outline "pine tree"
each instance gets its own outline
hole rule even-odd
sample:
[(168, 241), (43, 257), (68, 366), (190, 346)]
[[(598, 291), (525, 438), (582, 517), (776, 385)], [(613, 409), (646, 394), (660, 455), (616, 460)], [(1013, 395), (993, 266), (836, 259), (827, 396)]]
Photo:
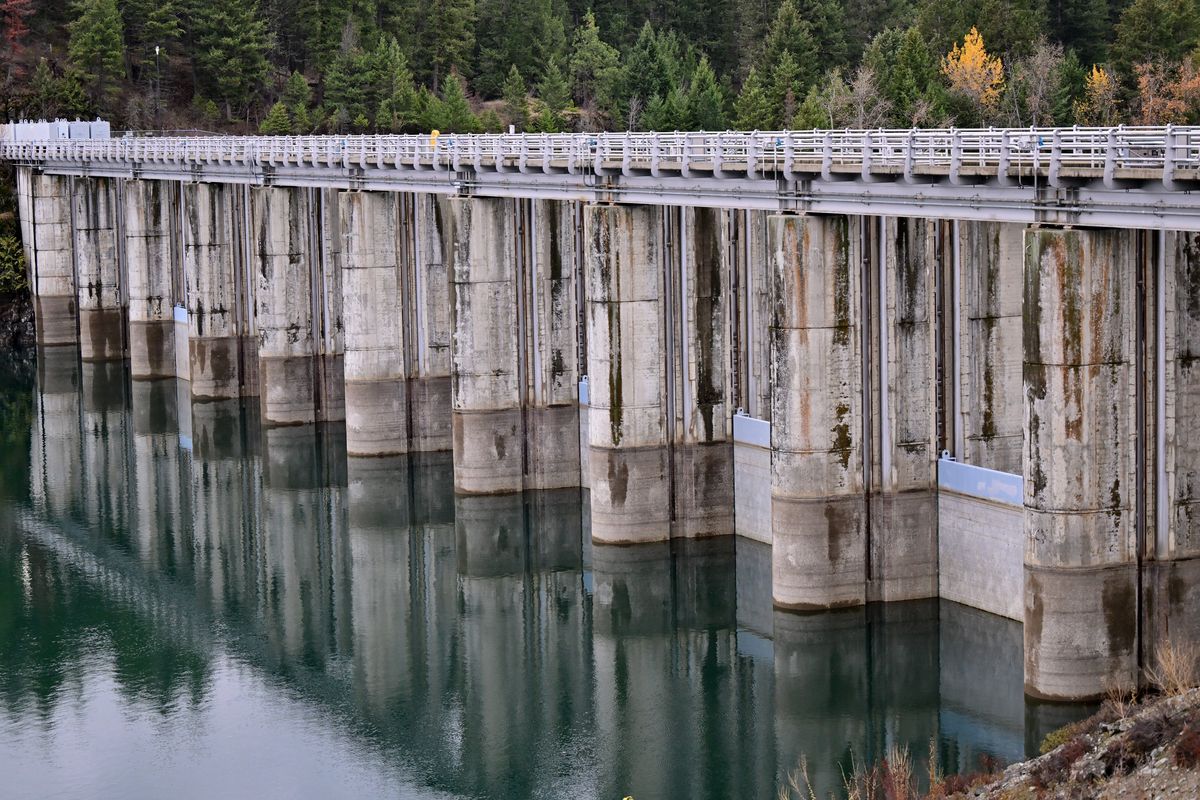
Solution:
[(260, 133), (267, 136), (277, 136), (288, 135), (292, 133), (292, 123), (287, 108), (281, 100), (275, 103), (261, 123), (259, 129)]
[(359, 117), (368, 117), (378, 109), (377, 85), (378, 79), (375, 59), (356, 45), (338, 53), (325, 77), (325, 100), (331, 119), (335, 121), (339, 130), (354, 123)]
[(504, 101), (504, 112), (509, 124), (515, 127), (517, 131), (523, 131), (529, 126), (528, 109), (528, 91), (524, 80), (515, 64), (510, 67), (508, 75), (502, 87), (502, 94)]
[(825, 66), (841, 66), (847, 61), (847, 50), (844, 13), (841, 0), (785, 0), (785, 2), (795, 2), (800, 18), (807, 22), (817, 49)]
[(631, 110), (645, 110), (654, 97), (665, 99), (673, 89), (682, 82), (684, 67), (681, 55), (681, 44), (673, 31), (656, 31), (650, 22), (645, 22), (633, 46), (629, 49), (623, 66), (618, 99), (622, 114), (628, 118)]
[(769, 94), (757, 70), (752, 66), (734, 105), (734, 126), (740, 130), (769, 130), (773, 128), (775, 120)]
[(444, 82), (444, 90), (442, 100), (443, 112), (444, 113), (442, 132), (473, 133), (480, 129), (479, 121), (470, 108), (461, 79), (455, 73), (451, 73)]
[(687, 124), (692, 130), (719, 131), (727, 129), (725, 110), (725, 98), (706, 56), (702, 56), (692, 76), (687, 94)]
[(939, 59), (929, 49), (924, 37), (915, 26), (905, 30), (895, 29), (886, 30), (877, 35), (864, 54), (863, 63), (871, 68), (878, 79), (881, 93), (890, 103), (892, 110), (892, 124), (903, 127), (937, 124), (945, 114)]
[(375, 52), (373, 73), (376, 83), (373, 94), (378, 98), (378, 109), (376, 113), (376, 128), (381, 131), (398, 132), (416, 123), (416, 96), (412, 75), (405, 57), (395, 36), (381, 37)]
[(762, 55), (758, 62), (763, 73), (773, 76), (785, 54), (789, 54), (790, 64), (789, 68), (795, 72), (794, 80), (798, 87), (798, 96), (803, 96), (808, 86), (815, 83), (819, 70), (819, 50), (810, 24), (801, 17), (794, 0), (785, 0), (780, 6), (762, 48)]
[(657, 95), (651, 100), (641, 118), (641, 129), (655, 131), (673, 131), (689, 129), (691, 127), (689, 117), (688, 99), (681, 87), (675, 85), (665, 97)]
[(1176, 62), (1195, 49), (1200, 39), (1200, 7), (1195, 0), (1134, 0), (1124, 10), (1115, 29), (1115, 40), (1112, 47), (1113, 60), (1123, 74), (1130, 77), (1135, 64), (1153, 61)]
[(1067, 49), (1074, 50), (1080, 58), (1092, 63), (1104, 61), (1107, 53), (1107, 39), (1111, 28), (1108, 17), (1109, 0), (1048, 0), (1049, 25), (1054, 37)]
[(772, 112), (772, 128), (780, 129), (788, 126), (802, 98), (806, 96), (809, 85), (801, 77), (801, 70), (789, 50), (784, 49), (772, 73), (768, 95)]
[(294, 113), (299, 109), (308, 107), (312, 96), (312, 91), (307, 79), (300, 73), (293, 70), (285, 85), (282, 100), (289, 112)]
[(553, 58), (547, 66), (542, 79), (537, 86), (537, 97), (541, 107), (534, 121), (534, 128), (540, 132), (560, 132), (566, 127), (566, 117), (571, 105), (570, 86), (557, 60)]
[(269, 43), (263, 19), (258, 16), (251, 0), (204, 0), (194, 6), (192, 22), (194, 43), (193, 57), (198, 87), (202, 96), (220, 100), (224, 106), (226, 118), (231, 120), (234, 109), (248, 109), (268, 71), (266, 56)]
[(917, 12), (917, 24), (933, 52), (947, 52), (971, 27), (976, 27), (997, 53), (1002, 53), (1009, 57), (1018, 57), (1028, 54), (1047, 29), (1045, 0), (922, 0)]
[(68, 53), (73, 64), (80, 72), (87, 84), (93, 101), (103, 108), (114, 102), (119, 88), (118, 83), (124, 77), (123, 32), (121, 16), (114, 0), (81, 0), (76, 6), (77, 17), (69, 26), (70, 36)]
[(612, 109), (619, 78), (620, 61), (618, 52), (602, 39), (593, 14), (589, 11), (575, 34), (570, 62), (572, 90), (576, 101), (581, 107), (589, 108), (598, 119), (604, 119)]
[(470, 73), (470, 61), (475, 45), (475, 23), (476, 17), (475, 0), (430, 0), (426, 6), (426, 17), (421, 39), (423, 60), (428, 69), (432, 88), (435, 93), (440, 92), (443, 79), (452, 71), (456, 71), (461, 75)]

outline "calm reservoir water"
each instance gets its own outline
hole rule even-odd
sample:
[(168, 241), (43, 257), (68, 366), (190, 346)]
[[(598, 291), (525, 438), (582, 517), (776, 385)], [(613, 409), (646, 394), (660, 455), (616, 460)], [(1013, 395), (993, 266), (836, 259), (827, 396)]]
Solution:
[(348, 461), (336, 430), (261, 429), (252, 403), (190, 404), (177, 382), (130, 382), (122, 368), (79, 364), (71, 353), (44, 357), (35, 373), (0, 369), (0, 798), (623, 798), (768, 798), (804, 752), (819, 792), (835, 789), (853, 758), (875, 760), (892, 744), (907, 745), (922, 763), (932, 738), (945, 768), (975, 770), (982, 756), (1018, 760), (1049, 730), (1080, 714), (1077, 708), (1033, 704), (1022, 697), (1021, 628), (1011, 622), (947, 603), (921, 602), (818, 615), (779, 614), (770, 608), (770, 550), (734, 538), (633, 548), (590, 546), (586, 505), (575, 490), (504, 498), (454, 498), (449, 456)]

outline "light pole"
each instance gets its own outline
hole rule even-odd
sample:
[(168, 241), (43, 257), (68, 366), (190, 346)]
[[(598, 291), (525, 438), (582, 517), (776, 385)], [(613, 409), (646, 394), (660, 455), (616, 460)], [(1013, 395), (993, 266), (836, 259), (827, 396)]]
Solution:
[(156, 45), (155, 48), (156, 64), (155, 87), (155, 127), (161, 129), (160, 116), (160, 87), (161, 83), (160, 60), (160, 46)]

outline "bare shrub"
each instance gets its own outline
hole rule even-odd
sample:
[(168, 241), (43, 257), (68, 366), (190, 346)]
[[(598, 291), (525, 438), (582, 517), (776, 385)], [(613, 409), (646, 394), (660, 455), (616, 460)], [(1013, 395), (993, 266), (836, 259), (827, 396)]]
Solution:
[(1159, 645), (1155, 651), (1155, 665), (1147, 670), (1147, 676), (1153, 685), (1168, 697), (1178, 696), (1200, 684), (1200, 647), (1191, 642), (1181, 642), (1168, 640)]

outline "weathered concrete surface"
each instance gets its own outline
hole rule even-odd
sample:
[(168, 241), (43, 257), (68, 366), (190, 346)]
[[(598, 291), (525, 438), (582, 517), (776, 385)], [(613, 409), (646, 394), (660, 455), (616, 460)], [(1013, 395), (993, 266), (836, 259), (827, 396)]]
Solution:
[(184, 185), (184, 270), (186, 278), (189, 321), (189, 348), (193, 397), (200, 399), (225, 399), (239, 397), (245, 382), (239, 313), (239, 289), (240, 279), (235, 250), (236, 225), (234, 215), (232, 186), (217, 184), (196, 183)]
[(173, 310), (175, 295), (172, 278), (176, 242), (172, 232), (178, 224), (175, 184), (160, 181), (128, 180), (124, 187), (124, 232), (128, 279), (128, 330), (131, 374), (134, 379), (154, 379), (174, 376), (176, 343)]
[(124, 318), (118, 243), (118, 220), (119, 212), (116, 181), (106, 178), (75, 178), (73, 194), (73, 244), (76, 262), (77, 294), (80, 328), (80, 353), (83, 361), (102, 361), (121, 360), (124, 356)]
[(862, 423), (861, 345), (860, 338), (861, 293), (856, 221), (845, 217), (772, 216), (767, 220), (774, 298), (772, 325), (772, 450), (773, 598), (780, 608), (816, 609), (865, 603)]
[(674, 360), (678, 362), (679, 391), (671, 421), (674, 465), (672, 470), (675, 517), (671, 536), (687, 538), (726, 535), (734, 533), (734, 503), (731, 386), (729, 343), (729, 262), (723, 237), (726, 226), (722, 213), (714, 209), (686, 208), (681, 213), (684, 250), (679, 272), (677, 315), (681, 346)]
[[(879, 446), (872, 467), (878, 492), (873, 493), (870, 521), (871, 566), (867, 600), (888, 602), (936, 597), (938, 568), (935, 495), (937, 448), (937, 349), (935, 276), (942, 267), (941, 222), (910, 218), (887, 218), (883, 226), (886, 285), (883, 289), (887, 315), (881, 321), (877, 312), (872, 330), (886, 329), (887, 352), (874, 357), (881, 363), (886, 359), (887, 424), (876, 431)], [(876, 387), (883, 384), (884, 373), (877, 369), (872, 376)], [(872, 391), (873, 402), (880, 404), (883, 394)], [(872, 414), (879, 420), (882, 410), (876, 406)], [(886, 475), (882, 455), (887, 450)]]
[(967, 463), (1010, 473), (1021, 473), (1024, 414), (1021, 362), (1024, 244), (1024, 229), (1021, 225), (959, 221), (960, 294), (961, 410), (964, 450), (959, 459)]
[(310, 227), (315, 221), (309, 189), (257, 187), (251, 190), (252, 234), (255, 273), (258, 284), (256, 313), (261, 404), (264, 424), (301, 424), (315, 422), (318, 385), (314, 335), (313, 258), (318, 256), (313, 251)]
[(342, 298), (345, 352), (344, 360), (347, 448), (350, 455), (383, 456), (408, 452), (408, 402), (403, 353), (404, 337), (400, 308), (396, 196), (382, 193), (348, 192), (339, 196), (343, 242)]
[[(1154, 559), (1145, 564), (1143, 657), (1153, 661), (1156, 645), (1166, 642), (1200, 642), (1200, 527), (1200, 386), (1200, 233), (1167, 233), (1162, 237), (1164, 320), (1165, 402), (1163, 428), (1165, 439), (1165, 486), (1161, 487), (1165, 504), (1165, 519), (1154, 518), (1149, 547)], [(1157, 496), (1157, 474), (1147, 478)]]
[(1133, 372), (1135, 275), (1138, 269), (1135, 232), (1036, 229), (1026, 232), (1024, 323), (1024, 385), (1026, 398), (1025, 525), (1025, 672), (1027, 693), (1046, 698), (1098, 697), (1112, 688), (1131, 688), (1137, 684), (1137, 587), (1135, 557), (1135, 385)]
[(662, 232), (658, 208), (643, 206), (588, 205), (585, 209), (589, 397), (589, 471), (592, 537), (596, 542), (645, 542), (669, 539), (671, 529), (668, 474), (661, 293)]
[(318, 266), (316, 273), (314, 312), (319, 323), (315, 326), (317, 337), (314, 345), (316, 354), (317, 419), (324, 422), (344, 421), (345, 415), (343, 290), (342, 289), (343, 241), (338, 191), (334, 189), (321, 189), (313, 196), (319, 205), (317, 231)]
[(71, 178), (32, 173), (24, 168), (18, 172), (23, 225), (30, 270), (30, 282), (35, 300), (36, 339), (39, 347), (78, 344), (77, 304), (71, 214)]
[(455, 223), (451, 200), (439, 195), (415, 194), (405, 197), (412, 211), (405, 219), (411, 221), (412, 257), (408, 259), (410, 293), (414, 301), (405, 310), (410, 316), (414, 339), (411, 344), (416, 359), (409, 384), (412, 410), (411, 449), (415, 452), (452, 450), (451, 402), (452, 285), (451, 266), (455, 234)]
[(527, 273), (529, 280), (525, 288), (527, 375), (527, 397), (526, 425), (528, 441), (528, 465), (525, 483), (527, 489), (550, 489), (579, 486), (581, 482), (578, 395), (578, 311), (576, 293), (580, 260), (576, 244), (575, 207), (570, 203), (559, 201), (532, 201), (529, 205), (532, 262)]
[(513, 200), (474, 198), (452, 200), (455, 234), (452, 269), (454, 297), (454, 331), (452, 355), (453, 446), (456, 490), (465, 494), (487, 494), (520, 491), (524, 483), (525, 424), (523, 419), (517, 311), (516, 209)]

